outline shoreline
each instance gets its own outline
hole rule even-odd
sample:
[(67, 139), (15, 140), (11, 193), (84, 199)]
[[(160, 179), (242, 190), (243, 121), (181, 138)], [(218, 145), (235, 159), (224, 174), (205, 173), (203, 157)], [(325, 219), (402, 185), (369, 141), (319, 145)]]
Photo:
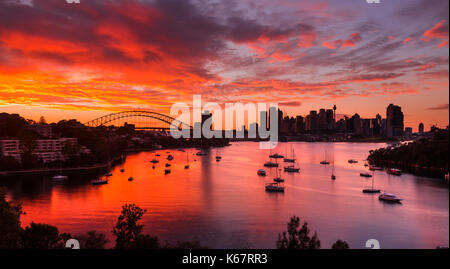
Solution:
[(75, 167), (55, 168), (28, 169), (26, 170), (3, 171), (0, 171), (0, 177), (16, 176), (25, 175), (40, 175), (51, 174), (59, 172), (66, 172), (70, 173), (75, 172), (90, 172), (98, 170), (103, 170), (115, 164), (122, 157), (118, 157), (113, 159), (106, 163), (101, 164), (97, 164), (86, 166)]

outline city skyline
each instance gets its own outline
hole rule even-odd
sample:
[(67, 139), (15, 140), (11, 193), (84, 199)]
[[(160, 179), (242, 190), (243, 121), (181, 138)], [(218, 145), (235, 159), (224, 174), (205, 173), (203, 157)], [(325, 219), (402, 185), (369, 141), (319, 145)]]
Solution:
[[(282, 110), (289, 115), (307, 115), (309, 111), (336, 105), (338, 115), (352, 115), (357, 112), (362, 118), (372, 118), (390, 103), (402, 106), (406, 125), (417, 132), (419, 123), (423, 122), (427, 131), (433, 124), (445, 128), (448, 124), (448, 77), (448, 1), (383, 1), (379, 4), (368, 4), (364, 1), (321, 1), (312, 3), (287, 0), (275, 3), (268, 1), (222, 1), (210, 2), (188, 1), (132, 1), (114, 2), (92, 1), (69, 5), (62, 1), (35, 0), (31, 1), (16, 0), (0, 2), (0, 112), (15, 113), (37, 121), (42, 114), (51, 122), (73, 118), (84, 122), (112, 112), (134, 109), (153, 110), (168, 114), (171, 104), (178, 102), (189, 102), (193, 94), (201, 94), (208, 102), (278, 102)], [(17, 13), (28, 17), (26, 21), (18, 19)]]

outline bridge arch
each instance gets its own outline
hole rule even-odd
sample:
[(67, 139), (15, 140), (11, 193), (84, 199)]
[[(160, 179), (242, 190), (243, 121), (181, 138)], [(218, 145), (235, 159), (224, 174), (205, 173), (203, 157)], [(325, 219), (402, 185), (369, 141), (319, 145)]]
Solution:
[[(136, 120), (137, 119), (151, 119), (155, 121), (149, 121), (145, 124), (149, 126), (137, 126), (137, 129), (163, 129), (168, 130), (172, 128), (176, 128), (181, 129), (183, 128), (192, 129), (190, 125), (174, 118), (160, 113), (149, 111), (134, 110), (130, 111), (127, 111), (112, 113), (92, 120), (85, 123), (86, 126), (92, 127), (105, 126), (110, 123), (117, 122), (124, 119)], [(158, 123), (163, 125), (156, 126)]]

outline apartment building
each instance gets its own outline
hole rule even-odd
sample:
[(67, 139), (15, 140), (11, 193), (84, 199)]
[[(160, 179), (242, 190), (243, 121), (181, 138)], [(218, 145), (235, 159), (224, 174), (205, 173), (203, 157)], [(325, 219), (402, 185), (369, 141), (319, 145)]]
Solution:
[[(64, 147), (67, 143), (76, 144), (78, 143), (76, 138), (61, 138), (59, 139), (48, 139), (36, 140), (36, 145), (33, 154), (37, 155), (45, 163), (62, 160), (64, 160), (66, 156), (64, 156), (63, 151)], [(2, 156), (11, 156), (17, 159), (15, 160), (21, 161), (21, 153), (23, 152), (20, 140), (0, 140), (0, 147)]]

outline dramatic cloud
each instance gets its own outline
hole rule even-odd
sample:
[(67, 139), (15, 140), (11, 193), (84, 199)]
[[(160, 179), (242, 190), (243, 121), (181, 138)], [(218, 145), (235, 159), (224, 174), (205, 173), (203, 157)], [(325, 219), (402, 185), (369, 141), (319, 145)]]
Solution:
[(424, 32), (424, 40), (427, 42), (432, 41), (430, 40), (436, 39), (441, 40), (441, 43), (436, 47), (440, 48), (448, 45), (449, 41), (449, 27), (448, 22), (444, 21), (446, 20), (442, 20), (439, 22), (430, 29)]
[[(315, 102), (360, 98), (368, 95), (383, 102), (390, 96), (415, 96), (425, 91), (448, 92), (448, 52), (441, 48), (448, 45), (448, 12), (439, 6), (448, 6), (448, 1), (433, 0), (432, 6), (421, 0), (395, 1), (389, 9), (383, 5), (371, 9), (369, 14), (363, 16), (358, 5), (328, 1), (319, 2), (286, 0), (281, 1), (185, 0), (134, 0), (114, 1), (92, 0), (69, 6), (64, 0), (0, 1), (0, 106), (18, 105), (77, 110), (117, 110), (135, 108), (145, 108), (167, 111), (172, 103), (191, 100), (193, 94), (202, 94), (205, 100), (226, 101), (261, 101), (276, 102), (294, 108), (302, 109)], [(422, 110), (439, 105), (428, 99)]]
[(352, 33), (349, 38), (350, 39), (345, 40), (341, 40), (327, 41), (323, 42), (323, 46), (330, 49), (337, 49), (341, 47), (344, 48), (349, 47), (353, 47), (362, 40), (360, 34), (356, 33)]

